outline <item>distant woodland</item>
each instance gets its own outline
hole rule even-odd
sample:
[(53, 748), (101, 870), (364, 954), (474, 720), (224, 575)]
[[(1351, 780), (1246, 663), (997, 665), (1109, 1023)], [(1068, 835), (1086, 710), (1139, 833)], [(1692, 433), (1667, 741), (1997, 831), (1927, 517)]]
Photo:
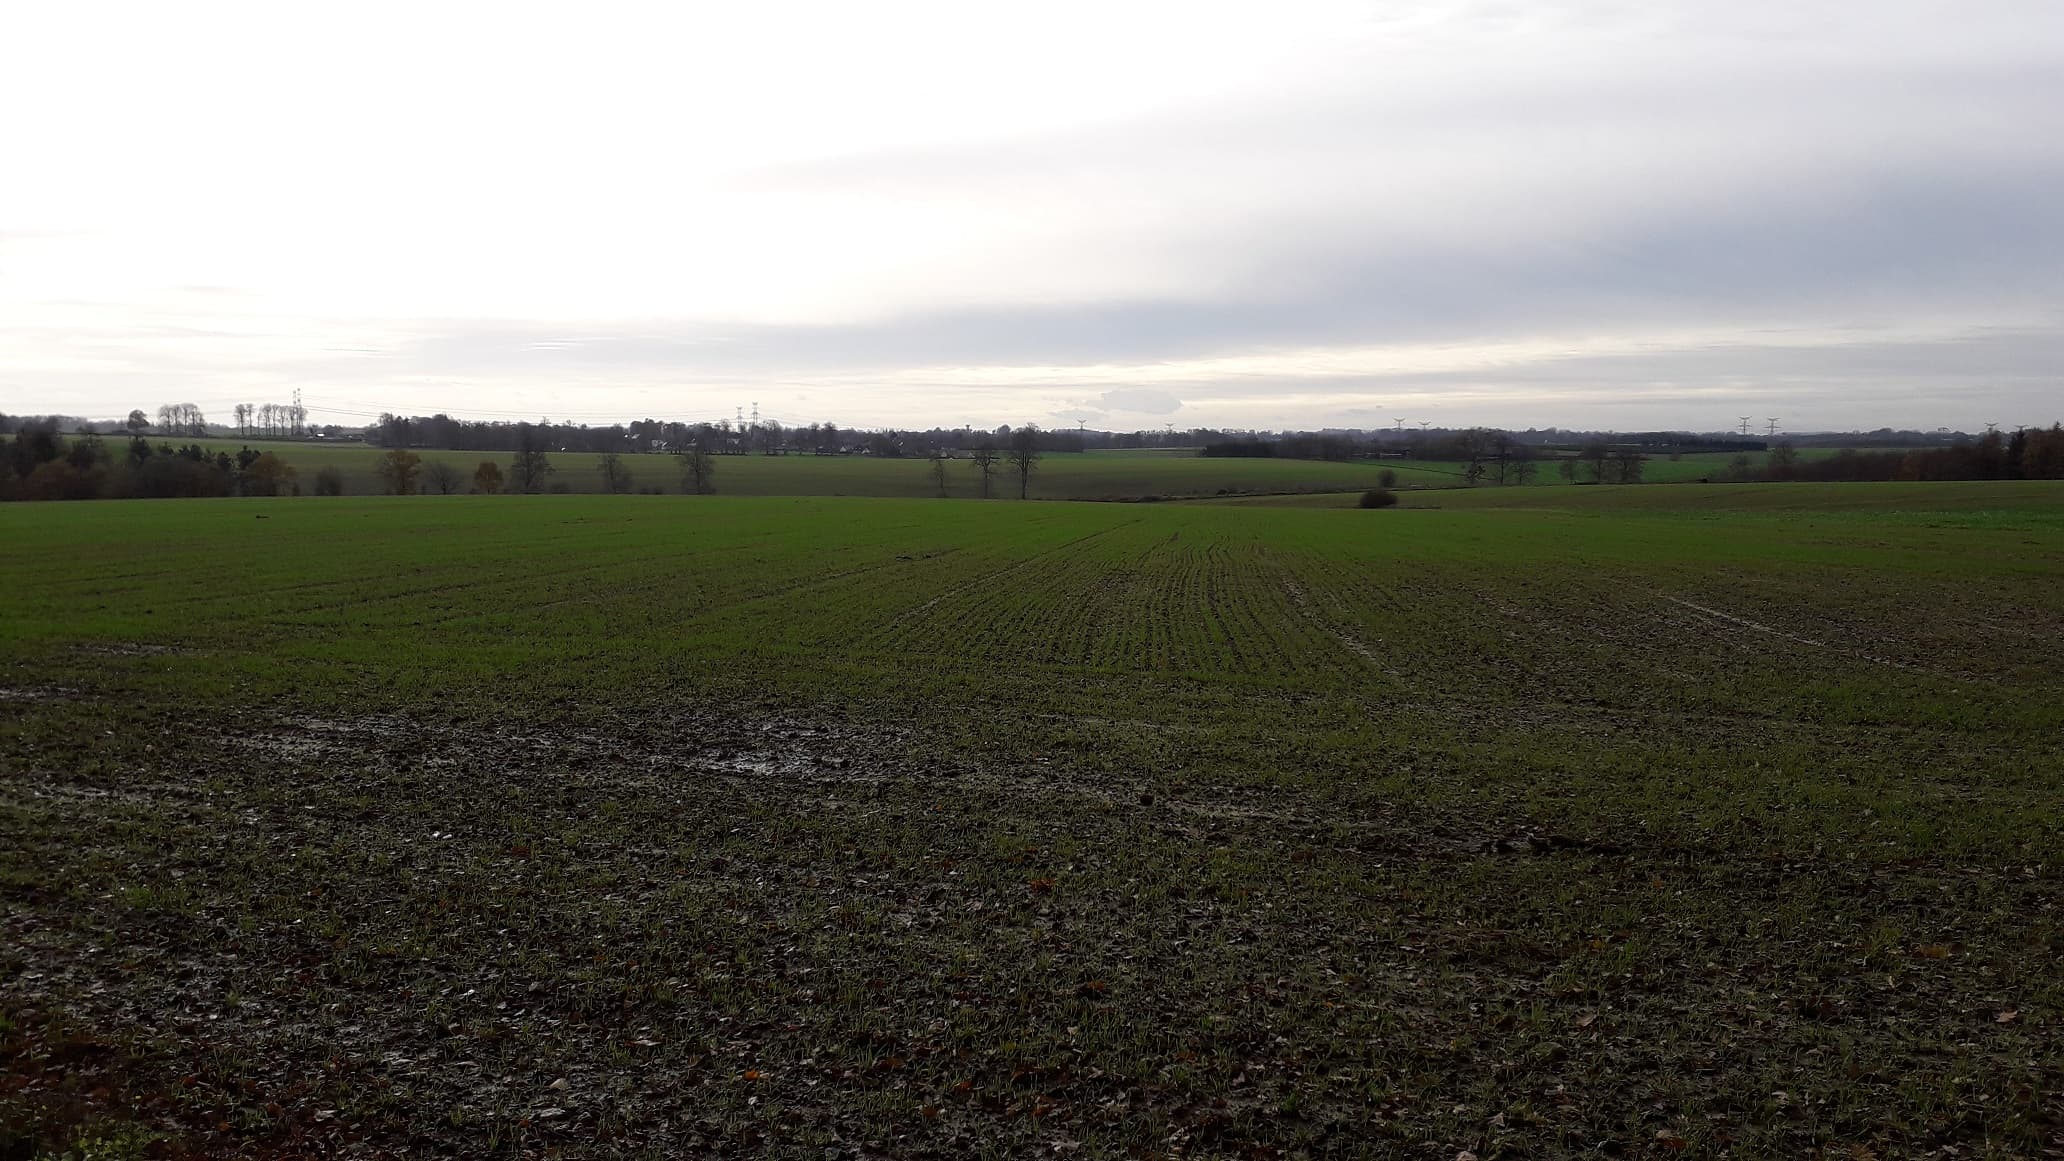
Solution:
[[(848, 455), (931, 458), (962, 452), (983, 464), (985, 496), (990, 462), (1011, 460), (1022, 485), (1039, 455), (1113, 448), (1190, 447), (1205, 456), (1329, 460), (1403, 459), (1457, 464), (1463, 484), (1525, 484), (1547, 468), (1571, 483), (1640, 483), (1650, 456), (1733, 451), (1734, 459), (1710, 481), (1912, 481), (2064, 478), (2064, 424), (1949, 438), (1912, 433), (1870, 433), (1831, 455), (1801, 456), (1792, 442), (1666, 432), (1612, 434), (1487, 429), (1296, 433), (1226, 433), (1206, 430), (1121, 433), (1002, 426), (992, 429), (861, 430), (820, 422), (793, 428), (769, 421), (750, 424), (643, 421), (607, 427), (386, 416), (364, 430), (334, 439), (306, 427), (304, 411), (266, 406), (236, 409), (247, 437), (365, 443), (385, 451), (378, 468), (390, 491), (542, 491), (552, 454), (585, 453), (603, 457), (605, 482), (627, 452), (665, 453), (680, 459), (687, 491), (712, 491), (713, 457), (724, 455)], [(278, 450), (242, 448), (234, 453), (202, 446), (217, 431), (192, 404), (160, 406), (155, 424), (139, 409), (112, 433), (80, 432), (62, 417), (0, 417), (0, 500), (262, 496), (341, 493), (336, 470), (324, 467), (305, 480)], [(447, 478), (448, 466), (418, 463), (414, 448), (510, 454), (508, 468), (484, 460), (469, 479)], [(1887, 447), (1875, 442), (1901, 434), (1938, 446)]]

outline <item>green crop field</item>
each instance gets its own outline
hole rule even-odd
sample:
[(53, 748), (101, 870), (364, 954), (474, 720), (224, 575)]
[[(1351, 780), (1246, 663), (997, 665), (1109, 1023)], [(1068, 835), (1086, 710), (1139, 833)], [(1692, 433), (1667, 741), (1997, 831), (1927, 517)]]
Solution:
[[(0, 506), (0, 1140), (10, 1157), (100, 1141), (103, 1155), (225, 1155), (1004, 1157), (2041, 1156), (2064, 1148), (2064, 486), (1688, 485), (1426, 492), (1398, 510), (728, 496), (358, 497)], [(1122, 491), (1176, 464), (1201, 491), (1287, 465), (1139, 456), (1067, 467), (1053, 456), (1041, 486)], [(758, 472), (840, 471), (922, 493), (922, 462), (723, 460), (719, 486)], [(1365, 465), (1297, 465), (1348, 490), (1374, 472)]]

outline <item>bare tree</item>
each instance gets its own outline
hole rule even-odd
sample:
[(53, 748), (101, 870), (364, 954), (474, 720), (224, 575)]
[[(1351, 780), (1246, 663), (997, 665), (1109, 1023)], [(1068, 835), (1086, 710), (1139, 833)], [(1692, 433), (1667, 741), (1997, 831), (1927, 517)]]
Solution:
[(682, 467), (683, 491), (692, 494), (705, 495), (714, 493), (714, 457), (706, 450), (699, 446), (680, 453), (676, 457)]
[(1494, 474), (1498, 485), (1524, 484), (1532, 479), (1537, 469), (1532, 447), (1502, 430), (1491, 435), (1490, 445)]
[(1605, 482), (1607, 475), (1607, 463), (1612, 451), (1605, 443), (1594, 441), (1583, 446), (1575, 457), (1578, 461), (1590, 467), (1593, 483)]
[(1482, 481), (1487, 472), (1484, 459), (1490, 448), (1493, 434), (1481, 428), (1471, 428), (1459, 434), (1457, 440), (1465, 465), (1463, 475), (1467, 483), (1472, 486)]
[(1503, 486), (1511, 482), (1511, 474), (1518, 457), (1518, 444), (1506, 431), (1491, 432), (1488, 438), (1489, 453), (1492, 466), (1491, 470), (1497, 484)]
[(416, 482), (420, 469), (420, 457), (415, 453), (402, 448), (396, 448), (382, 455), (377, 462), (375, 470), (389, 494), (405, 496), (415, 494)]
[(1766, 479), (1780, 481), (1790, 480), (1796, 472), (1798, 460), (1797, 451), (1789, 441), (1780, 441), (1770, 449), (1765, 466)]
[(1029, 499), (1029, 481), (1041, 457), (1037, 441), (1040, 430), (1036, 424), (1027, 424), (1013, 432), (1007, 457), (1018, 475), (1020, 486), (1020, 500)]
[(621, 455), (615, 452), (606, 452), (599, 457), (598, 464), (604, 491), (610, 494), (622, 494), (630, 492), (632, 488), (632, 473), (629, 467), (624, 463)]
[(272, 453), (266, 452), (256, 456), (240, 470), (243, 494), (259, 496), (277, 496), (291, 493), (299, 494), (295, 470)]
[(980, 483), (980, 496), (984, 499), (990, 498), (992, 479), (1000, 455), (992, 442), (984, 441), (972, 450), (971, 459), (979, 475)]
[(499, 494), (503, 489), (503, 475), (498, 465), (492, 461), (482, 461), (478, 466), (473, 476), (472, 491), (479, 494)]
[(929, 458), (929, 473), (940, 497), (945, 499), (948, 495), (947, 477), (948, 461), (943, 452), (934, 450)]
[(1613, 451), (1610, 457), (1611, 476), (1614, 482), (1624, 484), (1640, 483), (1647, 457), (1635, 448), (1620, 448)]
[(516, 448), (508, 474), (509, 486), (520, 493), (534, 493), (543, 490), (547, 477), (555, 471), (549, 460), (546, 450), (546, 434), (540, 426), (524, 422), (516, 426)]
[(158, 426), (162, 434), (201, 437), (206, 436), (206, 419), (200, 408), (192, 403), (161, 405), (157, 410)]
[(426, 492), (433, 489), (440, 494), (448, 495), (459, 491), (463, 480), (460, 471), (447, 461), (439, 459), (430, 461), (424, 465), (422, 473)]

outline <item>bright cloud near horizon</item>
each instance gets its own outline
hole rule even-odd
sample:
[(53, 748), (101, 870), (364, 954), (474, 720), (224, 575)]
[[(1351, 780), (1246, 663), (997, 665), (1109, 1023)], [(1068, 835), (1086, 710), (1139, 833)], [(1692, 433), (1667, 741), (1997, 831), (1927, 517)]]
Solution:
[(722, 418), (751, 405), (784, 422), (884, 426), (1083, 422), (1105, 428), (1468, 425), (1719, 429), (1776, 416), (1792, 431), (2064, 420), (2064, 14), (2054, 0), (1767, 2), (1102, 3), (43, 4), (0, 15), (0, 410), (110, 418), (188, 400), (222, 421), (236, 402), (283, 402), (299, 387), (316, 422), (358, 423), (378, 412), (594, 421)]

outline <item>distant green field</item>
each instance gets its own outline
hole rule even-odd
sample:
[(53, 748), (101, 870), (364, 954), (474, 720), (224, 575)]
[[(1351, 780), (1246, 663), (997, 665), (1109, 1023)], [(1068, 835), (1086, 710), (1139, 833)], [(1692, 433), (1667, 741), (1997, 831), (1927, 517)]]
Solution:
[(1949, 481), (1941, 482), (1910, 482), (1617, 485), (1573, 487), (1549, 493), (1490, 488), (1406, 494), (1405, 506), (1482, 509), (1555, 509), (1611, 515), (1650, 511), (1787, 511), (1810, 513), (1975, 510), (2057, 512), (2064, 508), (2064, 481)]
[[(955, 1156), (2037, 1156), (2054, 1144), (2064, 1077), (2064, 649), (2064, 496), (2055, 485), (1675, 485), (1415, 492), (1430, 510), (1338, 511), (1217, 504), (989, 504), (920, 499), (582, 496), (155, 501), (0, 505), (0, 1109), (20, 1153), (56, 1155), (89, 1134), (161, 1135), (164, 1155)], [(727, 460), (730, 474), (916, 472), (920, 463)], [(1146, 467), (1062, 468), (1044, 478), (1116, 489)], [(1160, 457), (1182, 472), (1281, 469)]]
[[(1946, 482), (1644, 484), (1564, 487), (1554, 490), (1488, 486), (1400, 492), (1399, 509), (1554, 511), (1621, 517), (1654, 512), (1664, 513), (1780, 511), (1823, 514), (1976, 511), (2057, 515), (2064, 510), (2064, 481), (1950, 481)], [(1217, 507), (1358, 508), (1360, 492), (1208, 498), (1192, 502)]]
[[(1192, 448), (1053, 453), (1043, 458), (1030, 488), (1033, 498), (1091, 500), (1210, 496), (1219, 494), (1320, 492), (1374, 487), (1382, 471), (1395, 471), (1401, 488), (1448, 487), (1463, 484), (1461, 463), (1398, 460), (1349, 462), (1201, 457)], [(838, 495), (917, 498), (937, 495), (927, 459), (860, 456), (717, 456), (718, 494), (755, 496)], [(382, 488), (373, 466), (383, 451), (361, 444), (210, 440), (204, 446), (233, 453), (241, 446), (273, 451), (299, 471), (305, 489), (318, 469), (332, 466), (342, 474), (347, 495), (378, 494)], [(552, 453), (553, 483), (577, 494), (602, 491), (596, 454)], [(1732, 455), (1694, 454), (1674, 462), (1663, 456), (1649, 462), (1645, 478), (1652, 481), (1688, 480), (1724, 472)], [(636, 488), (681, 492), (681, 468), (670, 455), (625, 455)], [(466, 480), (483, 460), (507, 469), (510, 453), (416, 450), (425, 461), (442, 460), (459, 468)], [(948, 494), (961, 499), (979, 496), (979, 480), (972, 463), (960, 458), (950, 464)], [(1016, 497), (1016, 483), (1000, 463), (991, 494), (998, 497)], [(1540, 464), (1534, 485), (1565, 485), (1552, 462)], [(1822, 449), (1806, 449), (1801, 455), (1831, 454)]]
[[(1371, 487), (1384, 468), (1395, 469), (1403, 485), (1442, 486), (1458, 481), (1449, 465), (1206, 458), (1187, 451), (1145, 450), (1048, 454), (1041, 460), (1030, 487), (1034, 499), (1094, 500)], [(819, 495), (823, 496), (932, 497), (938, 494), (927, 459), (800, 455), (715, 457), (718, 494), (750, 496)], [(374, 467), (382, 451), (368, 446), (209, 440), (210, 449), (234, 452), (241, 446), (273, 451), (299, 471), (304, 489), (318, 469), (334, 466), (343, 476), (347, 495), (378, 494), (382, 488)], [(578, 494), (601, 491), (598, 457), (589, 453), (552, 453), (553, 483)], [(681, 468), (671, 455), (636, 454), (623, 457), (633, 474), (635, 488), (658, 487), (671, 494), (682, 491)], [(416, 449), (424, 461), (441, 460), (460, 468), (468, 481), (478, 463), (491, 460), (506, 471), (510, 453), (473, 453)], [(971, 462), (958, 458), (950, 463), (948, 494), (961, 499), (979, 496), (979, 478)], [(992, 483), (994, 498), (1016, 498), (1017, 482), (1001, 462)]]

